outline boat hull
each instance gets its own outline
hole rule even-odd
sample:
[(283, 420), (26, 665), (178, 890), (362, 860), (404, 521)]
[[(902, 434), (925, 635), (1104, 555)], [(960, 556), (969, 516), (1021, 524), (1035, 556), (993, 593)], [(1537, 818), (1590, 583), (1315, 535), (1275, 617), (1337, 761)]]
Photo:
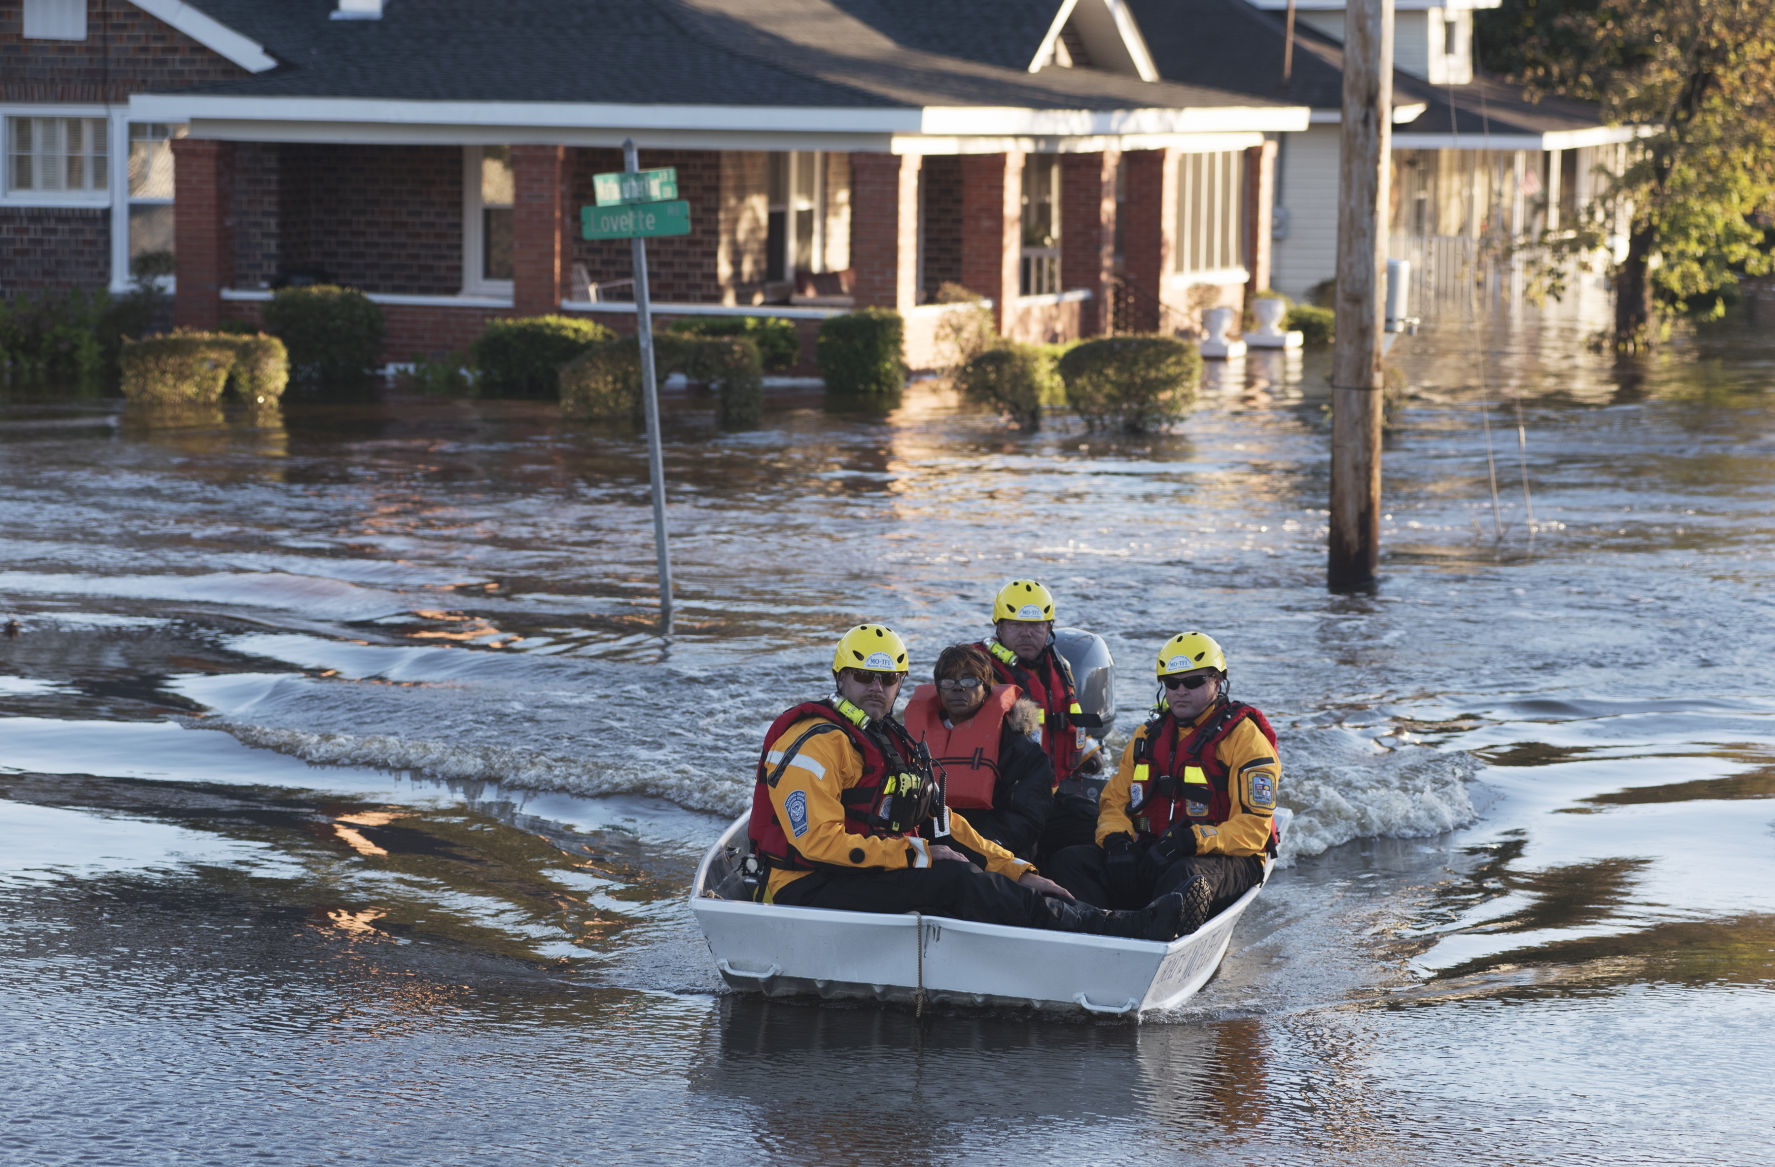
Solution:
[(769, 995), (1027, 1008), (1131, 1017), (1175, 1008), (1197, 992), (1213, 975), (1228, 948), (1234, 925), (1261, 888), (1255, 887), (1195, 933), (1169, 943), (1123, 939), (981, 923), (911, 913), (896, 915), (760, 904), (730, 897), (738, 891), (737, 865), (747, 849), (744, 816), (725, 832), (700, 865), (690, 904), (726, 983), (736, 990)]

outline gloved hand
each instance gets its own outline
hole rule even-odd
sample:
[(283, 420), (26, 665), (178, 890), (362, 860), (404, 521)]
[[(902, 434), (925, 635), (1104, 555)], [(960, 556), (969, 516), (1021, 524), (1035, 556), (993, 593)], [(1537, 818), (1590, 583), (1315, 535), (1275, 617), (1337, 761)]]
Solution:
[(1155, 882), (1164, 870), (1179, 859), (1194, 855), (1197, 849), (1197, 841), (1192, 825), (1185, 820), (1174, 824), (1150, 846), (1141, 858), (1139, 877), (1149, 882)]
[(1115, 834), (1106, 838), (1103, 843), (1108, 892), (1111, 905), (1123, 905), (1135, 903), (1139, 897), (1138, 886), (1139, 859), (1134, 849), (1132, 837), (1126, 834)]

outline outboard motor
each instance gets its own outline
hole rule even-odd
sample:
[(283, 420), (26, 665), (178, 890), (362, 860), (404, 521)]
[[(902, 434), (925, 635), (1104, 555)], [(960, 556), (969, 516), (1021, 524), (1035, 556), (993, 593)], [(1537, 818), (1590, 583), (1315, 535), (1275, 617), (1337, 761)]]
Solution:
[(1073, 675), (1076, 697), (1082, 712), (1097, 719), (1097, 724), (1089, 730), (1090, 739), (1084, 751), (1098, 762), (1094, 768), (1088, 760), (1084, 767), (1085, 771), (1099, 775), (1098, 784), (1107, 777), (1101, 749), (1116, 715), (1115, 700), (1115, 665), (1107, 644), (1101, 636), (1078, 628), (1054, 628), (1054, 649), (1069, 665)]

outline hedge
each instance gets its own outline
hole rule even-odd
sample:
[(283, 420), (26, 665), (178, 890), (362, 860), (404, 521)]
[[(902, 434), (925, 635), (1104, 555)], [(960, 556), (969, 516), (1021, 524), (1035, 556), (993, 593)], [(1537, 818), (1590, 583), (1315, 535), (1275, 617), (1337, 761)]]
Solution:
[(1040, 429), (1043, 405), (1059, 396), (1061, 388), (1053, 354), (1041, 347), (1009, 341), (1002, 341), (962, 364), (956, 375), (957, 387), (965, 399), (999, 409), (1022, 429), (1033, 431)]
[(823, 322), (817, 338), (816, 357), (820, 374), (829, 392), (844, 398), (878, 402), (897, 398), (904, 388), (908, 371), (903, 358), (904, 321), (896, 311), (869, 307), (858, 312), (830, 317)]
[(1193, 403), (1203, 361), (1194, 347), (1176, 338), (1161, 336), (1117, 336), (1086, 341), (1064, 354), (1058, 364), (1070, 403), (1091, 430), (1115, 428), (1132, 434), (1163, 427), (1182, 417)]
[[(689, 379), (710, 384), (716, 389), (718, 421), (726, 428), (750, 428), (762, 419), (762, 362), (756, 342), (750, 337), (696, 337), (667, 332), (654, 335), (655, 376), (662, 379), (672, 372), (682, 373)], [(642, 420), (643, 408), (639, 343), (635, 337), (623, 337), (594, 344), (561, 369), (559, 377), (563, 412), (569, 416)]]
[(610, 329), (594, 321), (558, 315), (491, 320), (470, 348), (470, 359), (476, 371), (476, 384), (481, 397), (556, 398), (560, 393), (559, 370), (590, 347), (616, 338)]
[(793, 321), (778, 317), (742, 316), (716, 316), (712, 317), (690, 317), (677, 320), (668, 325), (668, 330), (676, 334), (707, 337), (749, 337), (756, 343), (766, 372), (781, 373), (794, 368), (800, 356), (800, 344), (797, 329)]
[(71, 291), (21, 295), (9, 301), (0, 297), (0, 385), (59, 387), (67, 384), (79, 389), (97, 389), (107, 366), (105, 339), (108, 319), (114, 314), (114, 304), (108, 294)]
[(1296, 304), (1291, 307), (1284, 318), (1283, 329), (1303, 332), (1303, 342), (1309, 345), (1321, 345), (1330, 344), (1334, 338), (1334, 310), (1307, 304)]
[(248, 404), (258, 406), (276, 402), (288, 382), (288, 362), (284, 345), (276, 337), (194, 332), (177, 332), (136, 341), (125, 340), (120, 356), (122, 393), (129, 401), (158, 405), (203, 405), (216, 403), (227, 384)]
[(286, 348), (292, 379), (303, 385), (332, 388), (363, 385), (377, 370), (385, 326), (382, 309), (358, 290), (325, 285), (287, 287), (276, 291), (262, 313), (264, 331), (279, 338)]

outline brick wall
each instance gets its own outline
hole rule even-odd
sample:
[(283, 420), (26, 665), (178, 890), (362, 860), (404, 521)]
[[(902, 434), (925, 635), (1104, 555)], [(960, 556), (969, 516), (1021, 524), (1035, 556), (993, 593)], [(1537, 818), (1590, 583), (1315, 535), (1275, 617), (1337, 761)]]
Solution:
[(925, 300), (933, 299), (944, 282), (962, 284), (962, 173), (960, 156), (932, 155), (924, 158), (920, 176), (923, 205), (923, 257), (922, 289)]
[[(650, 238), (646, 247), (651, 299), (662, 302), (721, 303), (724, 297), (718, 269), (722, 215), (722, 162), (717, 151), (647, 150), (640, 159), (642, 169), (677, 168), (679, 198), (690, 202), (691, 231), (687, 236)], [(595, 203), (592, 175), (625, 169), (620, 149), (579, 149), (570, 151), (566, 166), (569, 177), (564, 216), (570, 237), (563, 266), (569, 277), (573, 263), (583, 264), (594, 283), (633, 277), (630, 240), (588, 241), (580, 237), (580, 208)]]
[(235, 145), (236, 171), (234, 181), (233, 213), (235, 246), (235, 287), (253, 289), (268, 287), (279, 269), (281, 250), (281, 226), (280, 221), (281, 189), (280, 147), (273, 143), (242, 142)]
[(1090, 290), (1094, 297), (1079, 308), (1078, 325), (1087, 336), (1111, 332), (1111, 281), (1116, 212), (1115, 181), (1119, 152), (1113, 151), (1063, 155), (1061, 159), (1061, 270), (1062, 288)]
[(1001, 154), (967, 155), (961, 158), (963, 235), (961, 261), (963, 282), (970, 290), (994, 300), (994, 317), (1002, 334), (1007, 320), (1007, 311), (1018, 296), (1021, 241), (1021, 188), (1024, 154), (1019, 150)]
[[(278, 203), (281, 235), (276, 246), (280, 266), (320, 268), (338, 283), (368, 291), (405, 294), (455, 295), (462, 289), (463, 154), (459, 147), (300, 144), (279, 146)], [(250, 245), (263, 256), (266, 244), (259, 239)]]
[(854, 270), (853, 296), (857, 307), (876, 306), (904, 311), (914, 305), (917, 288), (917, 194), (921, 158), (916, 155), (895, 155), (883, 153), (857, 153), (852, 155), (852, 207), (851, 257)]
[(88, 0), (87, 36), (84, 41), (25, 40), (22, 35), (22, 4), (11, 0), (0, 5), (0, 101), (24, 102), (123, 103), (131, 92), (172, 89), (245, 77), (251, 74), (124, 0)]
[(22, 292), (71, 287), (92, 290), (108, 287), (110, 264), (110, 213), (109, 209), (0, 208), (0, 299)]

